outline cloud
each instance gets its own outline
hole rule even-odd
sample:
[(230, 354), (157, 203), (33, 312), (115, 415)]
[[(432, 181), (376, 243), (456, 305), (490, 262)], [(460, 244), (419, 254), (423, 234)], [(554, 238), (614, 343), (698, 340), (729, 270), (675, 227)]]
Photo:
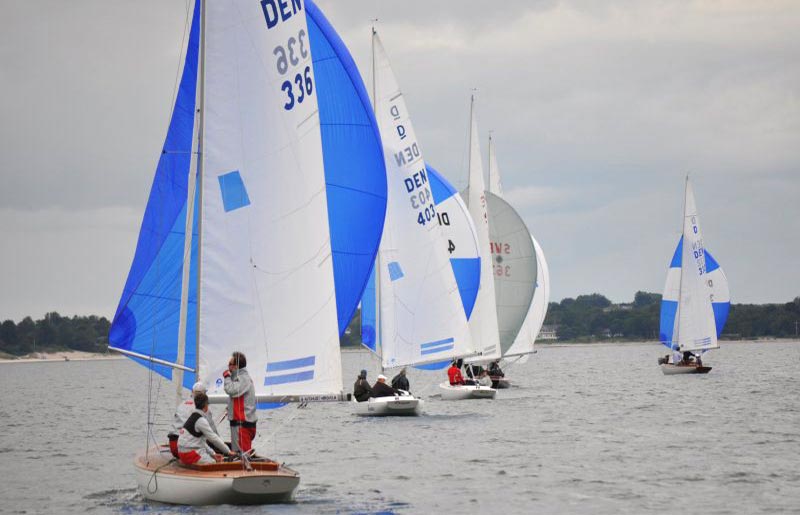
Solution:
[[(800, 217), (800, 73), (799, 5), (796, 1), (696, 0), (686, 2), (563, 0), (528, 1), (396, 2), (317, 0), (350, 49), (366, 81), (370, 81), (370, 19), (379, 18), (377, 26), (408, 105), (424, 157), (459, 187), (466, 186), (468, 104), (472, 88), (478, 88), (476, 108), (483, 141), (492, 129), (505, 191), (543, 245), (553, 272), (553, 300), (596, 290), (618, 300), (629, 300), (637, 289), (661, 290), (667, 261), (677, 238), (684, 173), (692, 173), (707, 241), (729, 275), (734, 300), (745, 302), (786, 301), (800, 294), (794, 256), (800, 254), (796, 222)], [(0, 263), (4, 290), (0, 313), (41, 314), (46, 311), (113, 313), (132, 255), (139, 223), (170, 117), (188, 2), (155, 0), (121, 3), (83, 1), (10, 2), (0, 20), (0, 218), (6, 251)]]

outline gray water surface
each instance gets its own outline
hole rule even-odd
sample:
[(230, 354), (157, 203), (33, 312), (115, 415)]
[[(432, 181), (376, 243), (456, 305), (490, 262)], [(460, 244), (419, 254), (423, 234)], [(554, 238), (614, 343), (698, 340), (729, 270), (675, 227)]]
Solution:
[[(445, 373), (411, 371), (412, 391), (426, 397), (425, 415), (415, 418), (357, 418), (344, 403), (328, 403), (261, 412), (256, 448), (302, 473), (294, 504), (252, 507), (176, 507), (144, 501), (137, 492), (131, 457), (145, 445), (149, 372), (128, 360), (17, 364), (0, 364), (0, 385), (6, 396), (0, 406), (0, 513), (454, 513), (460, 512), (511, 513), (800, 513), (800, 342), (725, 343), (703, 361), (714, 369), (703, 376), (663, 376), (655, 363), (662, 350), (657, 344), (542, 346), (527, 364), (506, 369), (518, 387), (501, 391), (495, 401), (446, 402), (431, 397)], [(153, 392), (159, 397), (156, 432), (163, 437), (171, 415), (172, 385), (154, 377)], [(363, 352), (344, 352), (345, 387), (349, 390), (359, 369), (369, 368), (371, 381), (377, 373), (376, 361)]]

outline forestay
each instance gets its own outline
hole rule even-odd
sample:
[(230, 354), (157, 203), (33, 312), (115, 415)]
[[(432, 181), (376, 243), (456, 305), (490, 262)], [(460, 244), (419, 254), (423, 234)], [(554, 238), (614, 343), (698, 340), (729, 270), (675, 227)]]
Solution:
[(387, 174), (388, 199), (386, 220), (378, 258), (377, 291), (375, 295), (379, 310), (378, 348), (384, 368), (439, 361), (443, 359), (473, 354), (467, 320), (452, 267), (450, 263), (444, 235), (438, 219), (423, 156), (412, 125), (405, 102), (378, 35), (373, 31), (375, 111), (382, 138)]
[[(664, 298), (678, 298), (677, 313), (674, 318), (672, 337), (670, 341), (673, 348), (677, 345), (679, 351), (702, 351), (718, 347), (717, 332), (712, 305), (713, 292), (707, 273), (706, 256), (693, 193), (691, 185), (687, 176), (686, 185), (683, 224), (683, 235), (680, 246), (681, 251), (680, 275), (677, 295), (672, 291), (665, 291)], [(668, 280), (667, 288), (671, 287)]]
[(471, 101), (470, 118), (469, 181), (469, 194), (466, 198), (469, 212), (477, 231), (481, 260), (480, 288), (472, 316), (469, 321), (474, 347), (483, 354), (478, 358), (482, 361), (498, 359), (500, 355), (497, 312), (495, 302), (495, 296), (492, 263), (490, 251), (489, 223), (478, 132), (473, 96)]

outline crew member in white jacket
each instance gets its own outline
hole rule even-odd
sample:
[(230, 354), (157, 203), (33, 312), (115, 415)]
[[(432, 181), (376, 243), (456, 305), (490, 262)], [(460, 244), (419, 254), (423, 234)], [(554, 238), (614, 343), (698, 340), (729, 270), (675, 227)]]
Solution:
[(190, 415), (184, 425), (179, 431), (178, 448), (178, 453), (181, 463), (188, 464), (216, 463), (215, 455), (210, 451), (209, 444), (224, 452), (227, 456), (235, 456), (225, 443), (211, 426), (206, 417), (208, 410), (208, 396), (204, 393), (200, 393), (194, 396), (195, 409)]
[[(178, 457), (178, 449), (177, 444), (179, 432), (191, 414), (195, 409), (194, 396), (200, 393), (206, 393), (208, 388), (201, 382), (196, 382), (193, 386), (189, 396), (177, 406), (173, 419), (172, 428), (168, 435), (170, 450), (174, 457)], [(218, 433), (211, 412), (207, 411), (206, 417), (215, 433)]]

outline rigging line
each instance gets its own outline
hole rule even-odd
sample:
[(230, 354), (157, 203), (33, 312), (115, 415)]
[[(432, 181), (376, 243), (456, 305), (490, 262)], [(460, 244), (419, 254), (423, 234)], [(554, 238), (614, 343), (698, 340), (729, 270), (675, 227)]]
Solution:
[(192, 2), (188, 0), (185, 3), (185, 10), (184, 31), (182, 35), (173, 88), (173, 92), (170, 104), (168, 106), (167, 111), (171, 116), (173, 107), (175, 103), (178, 92), (181, 73), (183, 68), (182, 68), (181, 64), (185, 59), (184, 48), (188, 53), (188, 46), (185, 45), (187, 36), (191, 22), (190, 15), (192, 11), (191, 6)]

